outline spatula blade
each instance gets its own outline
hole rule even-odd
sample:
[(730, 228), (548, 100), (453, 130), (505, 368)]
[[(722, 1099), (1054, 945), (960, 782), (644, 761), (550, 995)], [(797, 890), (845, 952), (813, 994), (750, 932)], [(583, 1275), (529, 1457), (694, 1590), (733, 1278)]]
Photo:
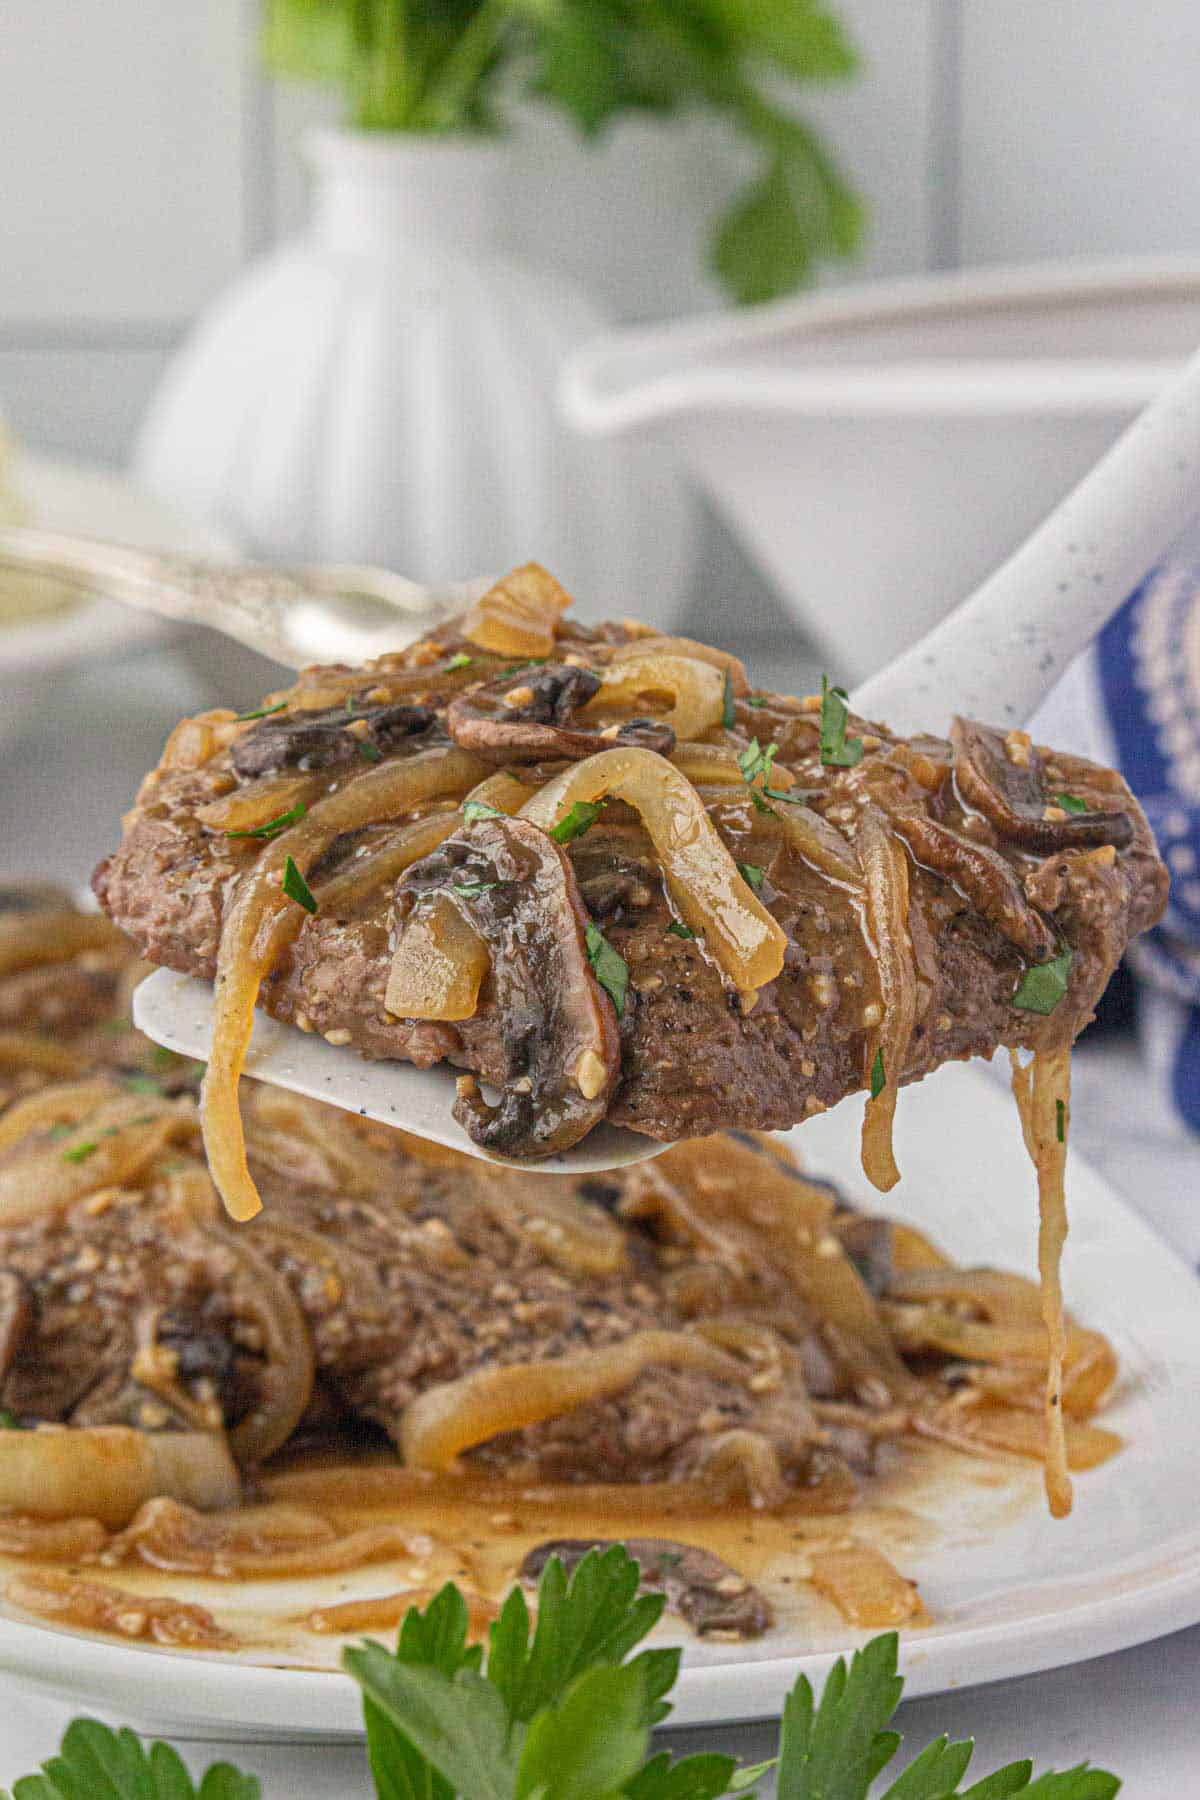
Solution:
[[(478, 1147), (452, 1117), (455, 1073), (444, 1063), (423, 1071), (403, 1062), (369, 1061), (347, 1048), (336, 1047), (258, 1012), (245, 1068), (246, 1075), (398, 1128), (484, 1161), (522, 1169), (531, 1174), (583, 1174), (626, 1166), (655, 1157), (669, 1146), (604, 1123), (571, 1150), (534, 1161), (506, 1159)], [(133, 1020), (138, 1029), (166, 1048), (198, 1061), (208, 1058), (213, 1022), (213, 991), (210, 984), (160, 968), (140, 984), (133, 997)]]

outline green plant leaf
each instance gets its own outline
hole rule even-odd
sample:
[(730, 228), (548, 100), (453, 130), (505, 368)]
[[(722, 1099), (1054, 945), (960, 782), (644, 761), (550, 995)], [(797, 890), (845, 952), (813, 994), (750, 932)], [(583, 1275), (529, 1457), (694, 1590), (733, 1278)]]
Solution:
[(839, 1658), (827, 1679), (818, 1708), (808, 1679), (801, 1677), (784, 1704), (777, 1783), (777, 1800), (865, 1800), (871, 1782), (894, 1754), (900, 1740), (886, 1729), (898, 1703), (904, 1682), (897, 1676), (898, 1638), (894, 1632), (878, 1637), (854, 1655), (849, 1667)]
[[(668, 1753), (663, 1752), (652, 1758), (624, 1788), (625, 1800), (715, 1800), (734, 1791), (745, 1791), (744, 1786), (733, 1786), (739, 1772), (735, 1758), (711, 1753), (682, 1758), (673, 1763)], [(751, 1779), (758, 1779), (769, 1764), (749, 1772)]]
[(1061, 1773), (1049, 1772), (1032, 1781), (1021, 1800), (1114, 1800), (1121, 1787), (1121, 1781), (1109, 1772), (1093, 1768), (1086, 1763)]
[(196, 1789), (179, 1755), (166, 1744), (155, 1742), (147, 1748), (131, 1730), (114, 1731), (92, 1719), (76, 1719), (68, 1727), (58, 1756), (43, 1764), (42, 1772), (15, 1781), (11, 1796), (0, 1793), (0, 1800), (260, 1800), (261, 1790), (257, 1778), (242, 1774), (225, 1762), (210, 1767)]
[(536, 1795), (551, 1800), (602, 1800), (621, 1791), (642, 1765), (649, 1742), (644, 1684), (637, 1665), (592, 1668), (579, 1678), (557, 1708), (540, 1712), (529, 1726), (517, 1774), (515, 1800), (533, 1800)]
[[(468, 1646), (469, 1614), (459, 1588), (447, 1583), (423, 1611), (413, 1606), (406, 1615), (400, 1629), (395, 1657), (398, 1663), (432, 1668), (452, 1679), (461, 1669), (478, 1670), (483, 1655), (481, 1646)], [(453, 1800), (453, 1789), (435, 1772), (390, 1717), (364, 1695), (364, 1717), (368, 1741), (368, 1756), (379, 1800)]]
[[(550, 1558), (539, 1583), (536, 1629), (530, 1641), (528, 1608), (519, 1588), (509, 1595), (491, 1633), (486, 1674), (515, 1720), (528, 1721), (541, 1710), (557, 1704), (582, 1672), (620, 1663), (656, 1624), (666, 1603), (662, 1595), (638, 1596), (639, 1566), (620, 1545), (602, 1551), (592, 1551), (582, 1558), (569, 1582), (559, 1558)], [(654, 1662), (645, 1666), (664, 1676), (671, 1657), (670, 1679), (653, 1694), (642, 1676), (648, 1707), (673, 1683), (678, 1665), (678, 1652), (651, 1652)]]
[(859, 63), (857, 52), (841, 21), (825, 7), (808, 0), (720, 0), (705, 0), (706, 10), (719, 19), (740, 47), (773, 63), (783, 72), (808, 80), (842, 79), (855, 73)]
[(886, 1790), (881, 1800), (929, 1800), (930, 1796), (949, 1796), (955, 1793), (970, 1763), (974, 1748), (972, 1740), (951, 1743), (944, 1735), (931, 1743)]
[(501, 1693), (474, 1670), (463, 1667), (454, 1678), (435, 1667), (401, 1663), (377, 1643), (369, 1642), (343, 1652), (343, 1666), (361, 1688), (366, 1699), (396, 1727), (397, 1731), (454, 1793), (466, 1800), (513, 1800), (523, 1731), (512, 1730)]

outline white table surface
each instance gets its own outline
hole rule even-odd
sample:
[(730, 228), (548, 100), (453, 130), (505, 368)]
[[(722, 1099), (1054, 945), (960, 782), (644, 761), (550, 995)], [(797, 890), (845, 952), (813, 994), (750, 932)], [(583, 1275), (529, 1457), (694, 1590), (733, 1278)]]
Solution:
[[(977, 1738), (975, 1778), (1001, 1762), (1029, 1755), (1041, 1769), (1089, 1759), (1124, 1776), (1124, 1800), (1181, 1800), (1200, 1791), (1200, 1633), (1200, 1627), (1130, 1651), (1021, 1680), (916, 1701), (902, 1709), (899, 1723), (914, 1750), (940, 1732)], [(54, 701), (27, 736), (7, 746), (0, 761), (0, 878), (33, 873), (75, 883), (114, 842), (118, 817), (179, 713), (212, 701), (198, 677), (179, 659), (154, 654), (129, 665), (63, 680)], [(1142, 1204), (1191, 1263), (1200, 1262), (1200, 1148), (1162, 1115), (1130, 1047), (1107, 1044), (1078, 1054), (1072, 1139), (1133, 1202)], [(266, 1800), (330, 1800), (370, 1795), (363, 1757), (354, 1749), (179, 1744), (196, 1771), (220, 1755), (263, 1777)], [(10, 1783), (54, 1752), (71, 1712), (61, 1706), (27, 1697), (0, 1681), (0, 1784)], [(774, 1728), (751, 1726), (674, 1736), (673, 1749), (723, 1749), (755, 1762), (773, 1752)]]

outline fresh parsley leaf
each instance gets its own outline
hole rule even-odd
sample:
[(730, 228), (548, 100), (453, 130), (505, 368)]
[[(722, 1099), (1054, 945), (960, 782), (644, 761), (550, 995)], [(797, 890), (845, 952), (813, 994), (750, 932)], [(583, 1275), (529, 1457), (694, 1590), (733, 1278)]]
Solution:
[(1043, 1015), (1050, 1014), (1067, 994), (1074, 953), (1068, 948), (1046, 963), (1027, 968), (1012, 998), (1012, 1006)]
[(759, 866), (739, 862), (737, 866), (742, 877), (755, 892), (762, 892), (766, 872)]
[(966, 1772), (972, 1758), (973, 1744), (969, 1741), (951, 1743), (944, 1735), (931, 1743), (887, 1790), (886, 1800), (925, 1800), (929, 1796), (951, 1796), (957, 1794), (959, 1784)]
[[(668, 1753), (664, 1752), (652, 1757), (623, 1789), (624, 1800), (715, 1800), (737, 1790), (734, 1784), (740, 1773), (735, 1759), (720, 1754), (710, 1753), (686, 1757), (672, 1763)], [(770, 1765), (761, 1765), (748, 1772), (752, 1781), (758, 1779)]]
[[(1121, 1786), (1119, 1779), (1107, 1771), (1098, 1770), (1085, 1763), (1062, 1773), (1049, 1772), (1032, 1781), (1025, 1790), (1017, 1790), (1021, 1795), (1021, 1800), (1114, 1800)], [(985, 1784), (980, 1783), (977, 1790), (969, 1790), (962, 1800), (991, 1800), (983, 1791)]]
[(540, 1712), (530, 1723), (517, 1771), (516, 1797), (553, 1796), (555, 1800), (613, 1800), (643, 1765), (649, 1741), (649, 1727), (645, 1720), (645, 1694), (640, 1668), (636, 1664), (593, 1668), (577, 1680), (557, 1708)]
[(63, 1151), (62, 1158), (65, 1162), (72, 1164), (81, 1164), (92, 1156), (99, 1149), (99, 1143), (95, 1140), (85, 1140)]
[(0, 1430), (9, 1431), (15, 1431), (23, 1429), (16, 1417), (9, 1409), (0, 1409)]
[(130, 1092), (153, 1095), (157, 1097), (163, 1097), (165, 1092), (163, 1085), (151, 1076), (137, 1074), (124, 1077), (122, 1085)]
[[(59, 1755), (42, 1765), (42, 1773), (23, 1778), (14, 1785), (12, 1800), (262, 1800), (258, 1778), (240, 1773), (229, 1764), (219, 1763), (209, 1768), (196, 1788), (177, 1752), (159, 1741), (147, 1747), (129, 1728), (116, 1732), (92, 1719), (76, 1719), (66, 1730)], [(0, 1800), (11, 1800), (7, 1794), (0, 1794)]]
[[(551, 1557), (539, 1582), (536, 1627), (531, 1642), (529, 1610), (519, 1587), (511, 1592), (491, 1629), (487, 1668), (487, 1679), (498, 1689), (513, 1720), (524, 1721), (560, 1701), (573, 1682), (588, 1669), (620, 1664), (656, 1624), (666, 1604), (662, 1595), (638, 1595), (640, 1570), (621, 1545), (585, 1554), (568, 1582), (561, 1560)], [(633, 1664), (657, 1675), (646, 1691), (647, 1714), (677, 1675), (679, 1652), (665, 1651), (638, 1657)]]
[(882, 1048), (878, 1047), (876, 1051), (870, 1069), (869, 1079), (870, 1095), (872, 1100), (877, 1099), (886, 1086), (886, 1076)]
[(224, 833), (227, 837), (240, 838), (270, 839), (303, 818), (306, 812), (306, 805), (303, 801), (259, 827), (245, 830), (231, 830)]
[(669, 933), (682, 939), (690, 941), (695, 940), (697, 935), (693, 929), (680, 920), (674, 920), (666, 927)]
[(286, 858), (282, 889), (283, 893), (311, 914), (317, 914), (318, 904), (292, 856)]
[(746, 701), (747, 706), (756, 710), (764, 708), (766, 704), (765, 699), (754, 697), (748, 697)]
[[(854, 1655), (849, 1666), (840, 1658), (829, 1673), (818, 1708), (810, 1682), (802, 1676), (784, 1703), (777, 1782), (777, 1800), (865, 1800), (870, 1785), (895, 1754), (900, 1742), (897, 1734), (886, 1729), (899, 1701), (904, 1682), (897, 1675), (898, 1636), (894, 1632), (878, 1637)], [(905, 1800), (921, 1800), (919, 1791)]]
[(494, 890), (502, 884), (498, 881), (471, 881), (451, 884), (451, 891), (462, 898), (471, 898)]
[[(450, 1792), (467, 1800), (515, 1800), (517, 1768), (524, 1734), (513, 1730), (502, 1695), (472, 1667), (461, 1667), (453, 1677), (434, 1665), (401, 1662), (378, 1643), (370, 1642), (343, 1652), (343, 1666), (362, 1689), (365, 1700), (389, 1723), (428, 1769), (441, 1778)], [(425, 1783), (408, 1791), (425, 1796), (431, 1788)], [(402, 1796), (406, 1787), (394, 1782), (392, 1792)]]
[[(433, 1668), (452, 1679), (462, 1669), (478, 1670), (482, 1660), (482, 1647), (468, 1646), (469, 1614), (461, 1593), (453, 1584), (446, 1584), (424, 1610), (411, 1607), (402, 1624), (395, 1654), (397, 1662)], [(389, 1716), (364, 1695), (364, 1718), (367, 1734), (369, 1760), (379, 1800), (453, 1800), (453, 1789), (434, 1772)]]
[(849, 713), (848, 697), (845, 688), (830, 685), (826, 676), (822, 676), (822, 691), (820, 717), (820, 761), (823, 766), (848, 768), (859, 764), (864, 753), (861, 738), (846, 738), (846, 729)]
[(359, 739), (358, 744), (358, 752), (361, 758), (368, 763), (375, 764), (381, 762), (383, 758), (383, 753), (375, 744), (365, 739)]
[(507, 814), (485, 802), (467, 799), (463, 804), (462, 810), (465, 823), (470, 823), (489, 818), (505, 818)]
[(236, 722), (246, 722), (271, 716), (287, 709), (288, 702), (284, 700), (273, 705), (244, 713), (236, 716)]
[(764, 797), (767, 790), (760, 790), (752, 785), (749, 789), (750, 798), (757, 813), (773, 816), (777, 816), (772, 808)]
[(74, 1127), (64, 1122), (56, 1122), (49, 1128), (49, 1135), (52, 1140), (60, 1140), (71, 1135)]
[(586, 927), (585, 938), (588, 960), (601, 987), (609, 994), (619, 1019), (624, 1016), (628, 985), (628, 967), (625, 961), (596, 927), (589, 922)]
[(473, 658), (467, 653), (461, 651), (454, 654), (445, 665), (445, 672), (453, 672), (472, 666)]
[(1064, 1143), (1066, 1139), (1066, 1111), (1065, 1102), (1060, 1098), (1056, 1098), (1055, 1104), (1056, 1118), (1056, 1138), (1059, 1143)]
[(721, 722), (725, 730), (729, 730), (734, 728), (736, 724), (736, 706), (731, 673), (727, 668), (724, 674), (722, 716)]
[(1055, 802), (1060, 808), (1070, 814), (1086, 814), (1089, 810), (1088, 803), (1076, 796), (1065, 792), (1054, 795)]
[(739, 768), (747, 784), (752, 786), (761, 775), (765, 783), (769, 782), (771, 769), (778, 753), (778, 744), (772, 741), (763, 749), (756, 736), (737, 758)]
[(581, 801), (574, 803), (561, 820), (550, 829), (549, 835), (560, 845), (566, 845), (587, 832), (600, 816), (603, 807), (606, 803), (606, 798), (598, 802)]

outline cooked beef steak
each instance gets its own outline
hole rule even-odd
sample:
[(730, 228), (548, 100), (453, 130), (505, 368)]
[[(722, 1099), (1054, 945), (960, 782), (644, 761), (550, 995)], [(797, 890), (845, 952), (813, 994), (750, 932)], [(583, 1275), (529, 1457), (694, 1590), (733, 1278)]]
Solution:
[[(1036, 751), (1024, 736), (959, 725), (954, 744), (932, 739), (906, 745), (881, 727), (851, 718), (847, 729), (863, 746), (858, 764), (834, 767), (821, 760), (819, 716), (809, 703), (726, 687), (725, 725), (706, 737), (727, 749), (770, 743), (797, 781), (792, 801), (752, 796), (744, 784), (699, 787), (730, 854), (752, 872), (757, 894), (788, 938), (782, 971), (746, 1005), (700, 940), (672, 929), (678, 918), (639, 816), (618, 800), (566, 848), (582, 897), (630, 972), (621, 1027), (621, 1067), (607, 1116), (663, 1140), (733, 1128), (782, 1129), (866, 1086), (881, 992), (859, 893), (816, 867), (773, 817), (801, 794), (811, 811), (853, 845), (864, 806), (880, 811), (906, 849), (917, 1018), (898, 1079), (915, 1081), (944, 1061), (1007, 1047), (1060, 1048), (1086, 1023), (1128, 940), (1159, 918), (1167, 877), (1136, 801), (1116, 775), (1070, 755)], [(119, 849), (97, 871), (94, 887), (104, 907), (152, 961), (211, 979), (223, 922), (257, 844), (204, 822), (201, 812), (239, 789), (240, 771), (262, 763), (246, 751), (246, 728), (226, 714), (209, 725), (203, 752), (171, 756), (146, 780)], [(397, 927), (395, 884), (387, 881), (307, 917), (261, 988), (260, 1004), (275, 1015), (374, 1057), (449, 1062), (501, 1082), (509, 1060), (491, 983), (485, 982), (475, 1016), (453, 1023), (415, 1022), (390, 1015), (384, 997)], [(387, 756), (416, 755), (442, 727), (490, 743), (475, 715), (512, 713), (496, 754), (518, 752), (526, 715), (538, 720), (538, 676), (520, 682), (453, 631), (363, 671), (309, 670), (287, 700), (292, 711), (321, 720), (332, 688), (394, 701), (398, 684), (414, 711), (437, 720), (423, 735), (387, 739)], [(627, 634), (616, 626), (594, 634), (558, 623), (553, 669), (606, 668)], [(1066, 949), (1072, 953), (1066, 994), (1049, 1014), (1013, 1004), (1024, 971)], [(320, 860), (324, 880), (387, 839), (387, 821), (339, 841)], [(556, 715), (552, 723), (565, 756), (585, 753), (596, 732), (570, 733)], [(248, 730), (272, 744), (287, 732), (274, 716)], [(525, 756), (543, 755), (549, 725), (538, 724)], [(575, 682), (569, 703), (595, 693), (591, 680)]]

